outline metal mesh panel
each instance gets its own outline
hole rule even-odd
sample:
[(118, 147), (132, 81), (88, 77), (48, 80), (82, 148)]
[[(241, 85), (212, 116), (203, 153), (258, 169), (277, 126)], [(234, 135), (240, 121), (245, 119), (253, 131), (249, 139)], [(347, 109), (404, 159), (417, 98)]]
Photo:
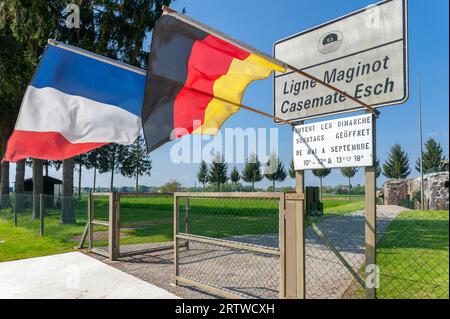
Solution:
[[(379, 242), (377, 249), (377, 261), (380, 271), (380, 287), (377, 292), (378, 298), (434, 299), (439, 298), (449, 299), (449, 224), (449, 211), (405, 211), (396, 217), (387, 227)], [(378, 219), (378, 228), (383, 221)]]
[[(306, 298), (313, 299), (360, 298), (361, 294), (354, 294), (353, 291), (359, 289), (360, 285), (351, 272), (350, 269), (360, 275), (365, 263), (364, 234), (364, 218), (361, 216), (346, 216), (326, 219), (317, 224), (317, 227), (326, 239), (325, 241), (319, 236), (312, 226), (307, 226), (305, 234), (305, 254)], [(339, 255), (346, 261), (339, 260)]]
[(223, 290), (249, 298), (279, 298), (279, 268), (280, 264), (278, 256), (268, 254), (253, 252), (248, 250), (225, 247), (218, 245), (193, 241), (189, 239), (189, 249), (185, 248), (181, 248), (179, 254), (179, 271), (182, 276), (188, 279), (194, 280), (203, 284)]
[(108, 227), (100, 225), (92, 225), (93, 229), (93, 235), (92, 248), (100, 250), (106, 253), (110, 252), (109, 251), (109, 231)]
[(279, 200), (271, 198), (217, 197), (196, 197), (180, 197), (178, 215), (180, 236), (179, 243), (181, 247), (177, 255), (179, 276), (220, 290), (250, 298), (279, 298), (280, 289), (279, 222)]
[(173, 248), (173, 196), (153, 195), (126, 195), (122, 194), (120, 198), (120, 256), (139, 254), (154, 251), (169, 249)]

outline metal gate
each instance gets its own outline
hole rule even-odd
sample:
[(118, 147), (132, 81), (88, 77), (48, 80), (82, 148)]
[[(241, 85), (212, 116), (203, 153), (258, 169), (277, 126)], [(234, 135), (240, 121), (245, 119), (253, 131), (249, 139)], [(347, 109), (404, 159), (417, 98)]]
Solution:
[(284, 275), (284, 249), (280, 249), (284, 243), (284, 213), (284, 193), (175, 193), (174, 198), (174, 250), (175, 278), (177, 283), (197, 287), (203, 290), (222, 296), (230, 298), (277, 298), (285, 294)]
[[(80, 249), (88, 236), (89, 251), (96, 253), (113, 260), (123, 257), (170, 249), (173, 249), (172, 231), (173, 227), (172, 200), (172, 195), (128, 194), (123, 194), (116, 192), (109, 193), (90, 193), (88, 201), (88, 223), (80, 245)], [(160, 201), (165, 198), (164, 204), (170, 208), (158, 209), (151, 202), (152, 198)]]

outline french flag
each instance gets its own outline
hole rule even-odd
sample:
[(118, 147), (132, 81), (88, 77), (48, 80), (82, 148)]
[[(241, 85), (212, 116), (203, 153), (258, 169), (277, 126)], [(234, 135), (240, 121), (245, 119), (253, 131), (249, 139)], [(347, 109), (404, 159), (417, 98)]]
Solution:
[(109, 143), (132, 144), (141, 132), (141, 114), (146, 76), (146, 71), (83, 50), (53, 41), (49, 41), (35, 74), (25, 93), (15, 127), (7, 145), (5, 156), (3, 160), (13, 162), (29, 157), (38, 159), (61, 160), (84, 153)]

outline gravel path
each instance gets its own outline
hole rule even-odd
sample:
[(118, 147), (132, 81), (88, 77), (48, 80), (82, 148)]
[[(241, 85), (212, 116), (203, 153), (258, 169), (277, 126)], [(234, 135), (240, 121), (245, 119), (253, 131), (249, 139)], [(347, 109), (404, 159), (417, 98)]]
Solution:
[[(276, 298), (279, 290), (278, 274), (279, 270), (279, 258), (268, 255), (251, 253), (244, 251), (225, 248), (218, 246), (191, 242), (190, 250), (181, 253), (180, 272), (193, 279), (201, 280), (206, 283), (221, 287), (225, 287), (231, 291), (257, 297)], [(343, 298), (348, 290), (355, 286), (355, 280), (328, 247), (327, 248), (309, 226), (306, 230), (306, 282), (307, 298)], [(117, 262), (111, 262), (101, 257), (96, 257), (113, 266), (128, 273), (158, 286), (182, 298), (216, 298), (217, 296), (210, 295), (190, 287), (174, 286), (173, 251), (164, 251), (124, 258)], [(349, 263), (355, 271), (359, 270), (364, 263), (364, 211), (353, 213), (323, 220), (318, 225), (322, 232)], [(408, 209), (398, 206), (377, 206), (377, 225), (378, 241), (389, 224), (399, 213)], [(232, 237), (231, 240), (270, 247), (278, 247), (278, 234), (269, 234), (265, 235)]]

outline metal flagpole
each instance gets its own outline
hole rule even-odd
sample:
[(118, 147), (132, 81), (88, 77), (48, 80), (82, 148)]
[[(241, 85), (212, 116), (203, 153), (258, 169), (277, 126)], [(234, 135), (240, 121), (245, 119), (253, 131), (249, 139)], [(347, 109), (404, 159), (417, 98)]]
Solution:
[(422, 103), (421, 82), (421, 74), (419, 73), (418, 81), (419, 99), (419, 121), (420, 143), (420, 162), (421, 184), (421, 209), (424, 210), (424, 183), (423, 162), (423, 136), (422, 115)]
[(59, 47), (66, 50), (98, 60), (118, 67), (140, 74), (144, 75), (148, 74), (146, 70), (124, 63), (115, 60), (95, 53), (77, 47), (62, 43), (58, 41), (52, 39), (48, 39), (48, 44)]

